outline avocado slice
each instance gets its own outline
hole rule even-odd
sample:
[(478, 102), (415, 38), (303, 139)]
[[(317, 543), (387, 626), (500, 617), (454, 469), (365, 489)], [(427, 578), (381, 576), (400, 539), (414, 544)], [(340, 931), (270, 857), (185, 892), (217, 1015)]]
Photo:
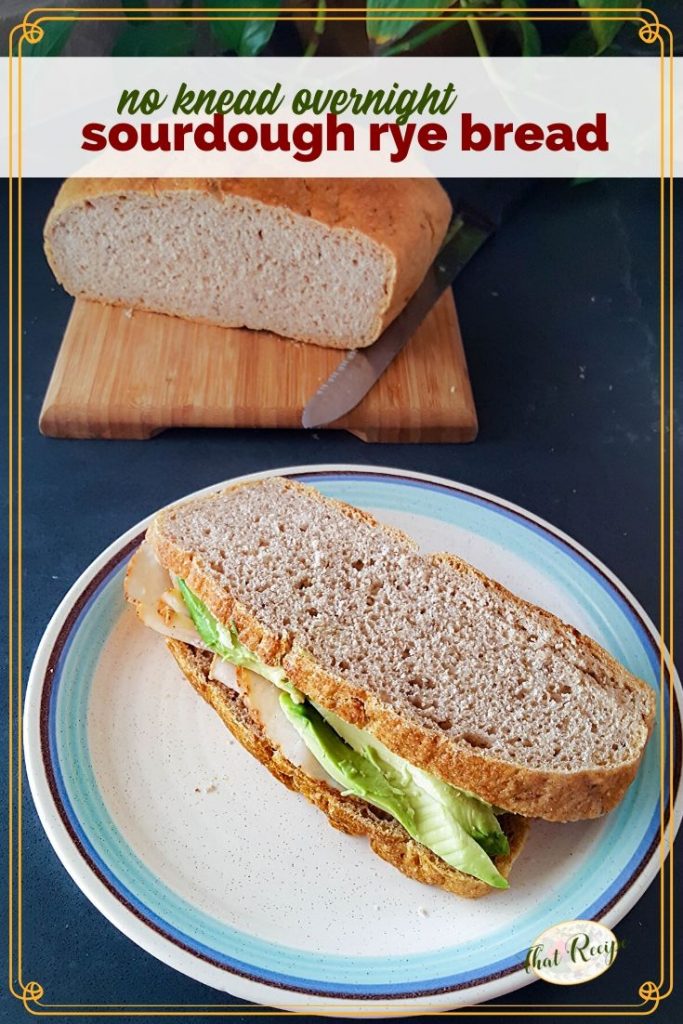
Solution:
[[(480, 844), (467, 831), (463, 821), (462, 807), (467, 805), (467, 795), (463, 794), (464, 800), (444, 800), (419, 783), (420, 771), (397, 757), (398, 766), (382, 758), (373, 746), (365, 744), (361, 750), (356, 750), (340, 736), (311, 703), (295, 704), (287, 693), (281, 693), (280, 703), (287, 717), (324, 769), (351, 794), (358, 796), (395, 817), (413, 838), (430, 849), (449, 865), (477, 878), (496, 888), (507, 888), (508, 884)], [(354, 743), (359, 739), (351, 733)]]
[(228, 630), (215, 618), (206, 606), (187, 586), (184, 580), (178, 579), (177, 583), (184, 602), (201, 639), (210, 650), (237, 667), (243, 667), (258, 674), (289, 694), (294, 702), (302, 703), (306, 697), (287, 679), (285, 671), (280, 667), (268, 666), (241, 643), (234, 625)]
[(317, 711), (334, 730), (356, 751), (375, 761), (386, 774), (394, 774), (402, 786), (417, 787), (427, 793), (433, 799), (441, 803), (448, 813), (453, 816), (491, 857), (509, 853), (509, 843), (491, 806), (481, 799), (438, 778), (432, 774), (411, 764), (388, 749), (372, 735), (346, 722), (328, 710), (314, 704)]

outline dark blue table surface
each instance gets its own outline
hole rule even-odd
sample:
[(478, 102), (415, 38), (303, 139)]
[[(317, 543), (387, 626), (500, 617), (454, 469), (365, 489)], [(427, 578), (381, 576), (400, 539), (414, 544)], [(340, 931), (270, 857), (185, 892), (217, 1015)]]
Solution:
[[(522, 212), (485, 250), (458, 280), (455, 291), (480, 420), (480, 436), (473, 445), (371, 446), (341, 432), (245, 431), (172, 431), (147, 442), (64, 441), (41, 437), (36, 426), (40, 407), (72, 301), (54, 282), (42, 256), (41, 229), (58, 183), (28, 180), (24, 188), (24, 656), (27, 669), (48, 620), (66, 590), (92, 559), (125, 529), (160, 506), (192, 490), (246, 472), (302, 463), (351, 462), (399, 467), (437, 474), (488, 490), (545, 517), (587, 547), (625, 582), (655, 621), (658, 617), (658, 383), (659, 377), (658, 184), (646, 181), (596, 182), (573, 188), (562, 182), (544, 182)], [(23, 828), (24, 894), (24, 980), (38, 979), (49, 1003), (225, 1003), (226, 997), (179, 975), (136, 947), (94, 909), (69, 878), (50, 847), (26, 793)], [(654, 884), (615, 931), (626, 944), (612, 969), (585, 988), (570, 990), (540, 982), (505, 1000), (543, 1005), (573, 1002), (636, 1003), (638, 984), (657, 975), (658, 897)], [(10, 1022), (26, 1016), (23, 1007), (3, 992), (0, 1010)], [(675, 995), (658, 1009), (657, 1020), (673, 1021), (682, 1000)]]

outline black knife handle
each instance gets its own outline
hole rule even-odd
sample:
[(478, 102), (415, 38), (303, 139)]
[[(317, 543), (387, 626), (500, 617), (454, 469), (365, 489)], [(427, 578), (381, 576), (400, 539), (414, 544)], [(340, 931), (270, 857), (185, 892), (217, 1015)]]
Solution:
[(536, 179), (452, 179), (449, 183), (449, 189), (453, 202), (455, 215), (461, 212), (490, 232), (499, 228), (516, 210), (526, 199), (531, 191), (538, 185)]

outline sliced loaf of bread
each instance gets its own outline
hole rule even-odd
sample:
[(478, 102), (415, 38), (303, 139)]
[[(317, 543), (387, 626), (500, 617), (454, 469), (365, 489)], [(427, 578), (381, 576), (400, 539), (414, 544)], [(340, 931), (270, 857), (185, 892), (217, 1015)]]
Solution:
[(266, 330), (293, 339), (336, 348), (360, 348), (372, 343), (404, 306), (420, 284), (445, 235), (451, 212), (450, 200), (436, 180), (296, 179), (70, 179), (62, 186), (45, 226), (45, 250), (54, 274), (66, 290), (76, 296), (227, 326)]
[(655, 716), (654, 692), (593, 641), (551, 614), (515, 596), (451, 554), (422, 555), (410, 539), (358, 509), (325, 498), (313, 489), (279, 477), (241, 485), (161, 512), (146, 534), (162, 566), (183, 579), (222, 623), (235, 626), (242, 642), (269, 665), (280, 665), (303, 693), (349, 722), (368, 730), (398, 755), (508, 811), (557, 821), (599, 816), (617, 805), (637, 771)]

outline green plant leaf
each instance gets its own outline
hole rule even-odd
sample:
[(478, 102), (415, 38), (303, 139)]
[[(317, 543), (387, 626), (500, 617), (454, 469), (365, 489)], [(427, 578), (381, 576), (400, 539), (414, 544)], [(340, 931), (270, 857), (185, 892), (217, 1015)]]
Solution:
[[(520, 40), (521, 46), (521, 51), (523, 56), (537, 56), (541, 54), (542, 50), (541, 40), (538, 32), (532, 21), (524, 19), (514, 19), (514, 28)], [(512, 9), (525, 10), (527, 5), (526, 0), (502, 0), (502, 7)]]
[[(397, 18), (387, 14), (387, 18), (377, 19), (367, 19), (367, 36), (380, 46), (399, 39), (406, 35), (409, 30), (422, 21), (427, 21), (431, 19), (418, 17), (413, 20), (409, 18)], [(446, 11), (452, 5), (442, 0), (422, 0), (422, 4), (417, 4), (412, 0), (367, 0), (367, 13), (375, 15), (388, 8), (402, 8), (413, 9), (417, 6), (432, 9), (436, 12)]]
[(565, 50), (565, 55), (581, 57), (596, 55), (596, 44), (595, 39), (589, 28), (578, 32), (570, 38)]
[(123, 31), (116, 41), (112, 49), (112, 56), (185, 56), (191, 54), (194, 44), (194, 30), (189, 24), (181, 22), (159, 22), (141, 21), (136, 19), (124, 27)]
[[(271, 16), (279, 13), (279, 0), (254, 0), (249, 6), (261, 9), (266, 13), (270, 14), (271, 18), (262, 21), (248, 18), (235, 21), (219, 20), (212, 20), (210, 24), (213, 36), (223, 48), (241, 56), (253, 56), (259, 54), (268, 43), (275, 28), (276, 20)], [(245, 4), (239, 0), (205, 0), (204, 4), (205, 8), (244, 8)]]
[[(63, 50), (73, 30), (75, 21), (43, 21), (40, 25), (44, 33), (42, 38), (37, 42), (32, 44), (25, 40), (22, 45), (22, 57), (35, 57), (58, 56)], [(14, 53), (17, 54), (18, 40), (14, 45)], [(74, 15), (75, 19), (79, 15)]]
[[(601, 20), (593, 14), (590, 20), (590, 31), (595, 42), (594, 54), (601, 54), (611, 43), (625, 22), (619, 19), (609, 20)], [(578, 5), (582, 8), (600, 8), (608, 11), (624, 7), (623, 0), (577, 0)], [(632, 6), (640, 7), (640, 0)]]

